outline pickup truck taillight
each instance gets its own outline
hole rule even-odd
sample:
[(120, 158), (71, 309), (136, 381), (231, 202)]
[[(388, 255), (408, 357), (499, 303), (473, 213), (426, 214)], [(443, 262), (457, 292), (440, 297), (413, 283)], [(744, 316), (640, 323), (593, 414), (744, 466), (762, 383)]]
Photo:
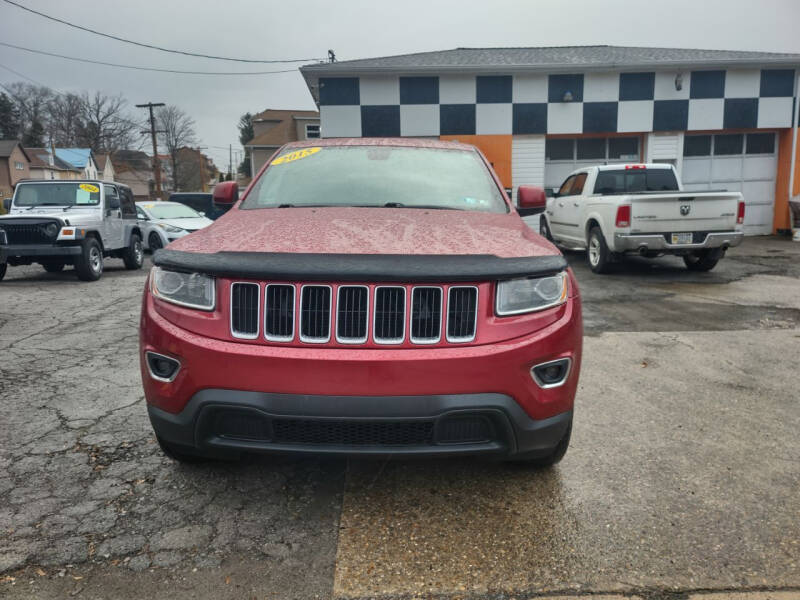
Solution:
[(616, 227), (621, 228), (630, 226), (631, 214), (631, 205), (622, 205), (617, 208), (616, 219)]
[(743, 224), (744, 222), (745, 210), (745, 204), (742, 200), (742, 202), (739, 202), (738, 206), (737, 219), (737, 224)]

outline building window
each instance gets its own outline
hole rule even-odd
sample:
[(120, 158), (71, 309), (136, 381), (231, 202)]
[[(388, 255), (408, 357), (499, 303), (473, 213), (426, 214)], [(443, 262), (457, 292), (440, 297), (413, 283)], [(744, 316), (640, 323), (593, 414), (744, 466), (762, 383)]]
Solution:
[(24, 164), (21, 162), (17, 161), (16, 163), (15, 161), (15, 169), (18, 170), (24, 170)]
[(306, 139), (313, 139), (320, 138), (320, 124), (305, 124), (305, 135)]
[(685, 136), (684, 141), (684, 149), (683, 154), (685, 157), (704, 156), (709, 156), (711, 153), (711, 145), (712, 135), (696, 135), (694, 136)]
[(741, 134), (722, 134), (714, 136), (714, 155), (740, 155), (743, 151), (743, 140), (744, 136)]
[(558, 138), (546, 139), (545, 146), (546, 161), (622, 161), (639, 160), (639, 137), (631, 137), (599, 138)]
[(770, 155), (775, 153), (775, 134), (770, 132), (762, 133), (734, 134), (700, 135), (686, 135), (684, 139), (684, 147), (683, 156), (689, 158), (695, 157), (722, 156), (739, 156), (743, 154), (752, 155)]

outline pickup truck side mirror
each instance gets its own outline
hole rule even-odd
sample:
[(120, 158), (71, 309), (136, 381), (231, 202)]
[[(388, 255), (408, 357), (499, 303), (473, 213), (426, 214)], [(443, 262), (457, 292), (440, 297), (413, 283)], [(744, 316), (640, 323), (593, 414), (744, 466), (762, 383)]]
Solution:
[(215, 186), (213, 194), (213, 202), (214, 208), (224, 212), (231, 208), (238, 200), (239, 193), (237, 182), (231, 181), (219, 183)]
[(7, 198), (3, 199), (2, 204), (3, 208), (6, 213), (10, 212), (12, 198)]
[(527, 216), (539, 214), (545, 211), (546, 205), (546, 198), (544, 189), (534, 186), (519, 186), (517, 192), (517, 202), (518, 206), (517, 211), (522, 216)]

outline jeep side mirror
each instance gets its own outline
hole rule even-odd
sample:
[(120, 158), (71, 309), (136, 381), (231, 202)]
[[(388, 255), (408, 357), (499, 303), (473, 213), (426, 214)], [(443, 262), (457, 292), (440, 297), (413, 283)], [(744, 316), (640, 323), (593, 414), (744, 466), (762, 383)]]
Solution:
[(231, 208), (238, 200), (239, 194), (237, 182), (230, 181), (219, 183), (215, 186), (213, 194), (213, 204), (215, 208), (223, 212), (225, 212)]
[(117, 197), (113, 197), (109, 199), (108, 208), (111, 210), (117, 210), (120, 208), (121, 204), (120, 199)]
[(12, 198), (4, 198), (2, 202), (2, 204), (3, 208), (6, 213), (10, 212)]
[(519, 186), (517, 192), (517, 202), (518, 206), (517, 211), (522, 216), (527, 216), (539, 214), (545, 211), (546, 205), (546, 198), (544, 189), (534, 186)]

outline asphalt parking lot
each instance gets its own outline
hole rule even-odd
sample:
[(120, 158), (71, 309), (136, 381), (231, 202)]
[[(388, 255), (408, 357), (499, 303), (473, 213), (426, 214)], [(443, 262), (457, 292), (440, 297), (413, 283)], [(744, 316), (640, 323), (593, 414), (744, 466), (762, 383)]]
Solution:
[(233, 463), (181, 466), (160, 455), (147, 420), (137, 363), (137, 320), (145, 272), (126, 272), (119, 260), (109, 260), (101, 282), (79, 283), (71, 270), (50, 275), (38, 267), (11, 268), (0, 286), (0, 391), (4, 409), (0, 428), (0, 559), (0, 596), (11, 598), (371, 598), (517, 598), (562, 594), (617, 594), (676, 600), (714, 591), (785, 600), (800, 597), (800, 450), (797, 359), (800, 349), (800, 244), (777, 238), (749, 238), (708, 274), (689, 273), (678, 259), (629, 260), (609, 276), (592, 275), (580, 254), (568, 254), (582, 288), (586, 336), (572, 445), (564, 461), (548, 472), (486, 461), (340, 461), (259, 457)]

